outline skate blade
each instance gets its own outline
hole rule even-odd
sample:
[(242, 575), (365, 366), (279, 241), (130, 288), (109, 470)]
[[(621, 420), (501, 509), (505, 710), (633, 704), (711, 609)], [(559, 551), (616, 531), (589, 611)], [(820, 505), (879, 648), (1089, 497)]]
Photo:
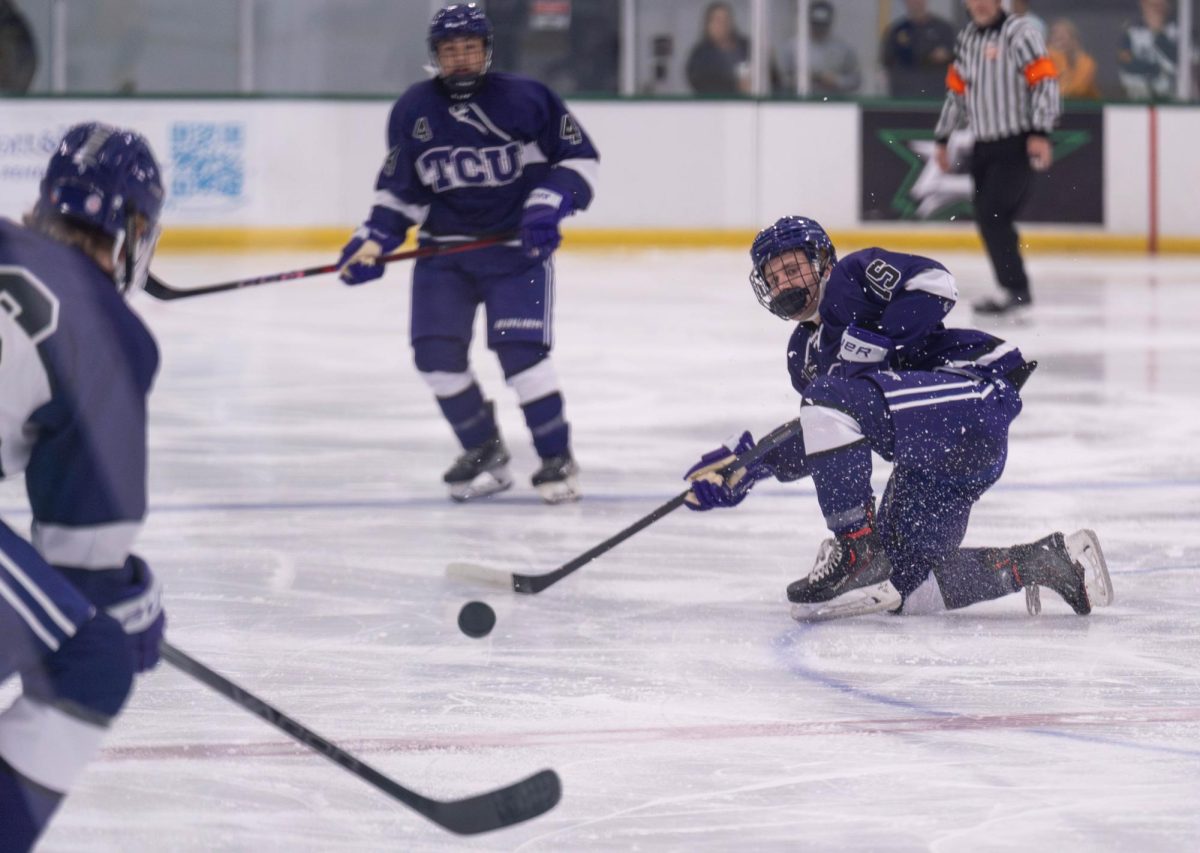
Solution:
[(1038, 616), (1041, 611), (1040, 589), (1037, 584), (1031, 583), (1025, 586), (1025, 594), (1027, 610), (1030, 616)]
[(1096, 534), (1091, 529), (1082, 529), (1064, 537), (1069, 558), (1083, 566), (1085, 586), (1089, 599), (1093, 606), (1109, 606), (1113, 600), (1113, 590), (1105, 559)]
[(495, 469), (481, 473), (469, 482), (449, 484), (449, 493), (452, 500), (462, 503), (490, 496), (504, 491), (510, 488), (514, 482), (506, 467), (500, 467)]
[(552, 505), (576, 501), (582, 497), (577, 477), (569, 476), (563, 481), (541, 483), (535, 487), (544, 502)]
[(808, 603), (793, 603), (791, 607), (791, 617), (801, 623), (822, 621), (895, 610), (902, 604), (902, 597), (889, 580), (875, 585), (854, 589), (828, 601)]

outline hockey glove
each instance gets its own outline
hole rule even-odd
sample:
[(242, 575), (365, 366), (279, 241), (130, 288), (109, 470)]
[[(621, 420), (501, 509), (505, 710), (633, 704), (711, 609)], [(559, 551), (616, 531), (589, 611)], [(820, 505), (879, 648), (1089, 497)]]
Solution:
[(134, 570), (134, 576), (124, 588), (113, 593), (109, 602), (95, 602), (105, 608), (108, 615), (120, 623), (126, 633), (137, 673), (153, 668), (159, 661), (166, 620), (162, 602), (162, 587), (145, 562), (137, 556), (131, 555), (128, 559)]
[(847, 378), (854, 378), (870, 372), (888, 368), (893, 347), (892, 339), (884, 335), (854, 326), (848, 326), (843, 333), (835, 374)]
[(773, 476), (773, 471), (770, 466), (761, 460), (728, 472), (722, 470), (736, 463), (736, 457), (749, 451), (756, 445), (749, 431), (742, 433), (732, 450), (726, 444), (706, 454), (685, 473), (684, 479), (692, 481), (691, 492), (685, 500), (685, 505), (693, 511), (704, 511), (719, 507), (732, 507), (738, 505), (746, 496), (756, 481)]
[(384, 265), (378, 262), (379, 257), (394, 251), (403, 240), (369, 224), (365, 224), (355, 231), (351, 239), (343, 248), (337, 264), (340, 278), (347, 284), (356, 285), (380, 278), (384, 271)]
[(528, 257), (535, 258), (548, 256), (560, 245), (561, 237), (558, 226), (560, 221), (573, 211), (573, 204), (571, 198), (555, 191), (544, 188), (537, 188), (532, 191), (526, 201), (520, 222), (520, 234), (523, 249)]

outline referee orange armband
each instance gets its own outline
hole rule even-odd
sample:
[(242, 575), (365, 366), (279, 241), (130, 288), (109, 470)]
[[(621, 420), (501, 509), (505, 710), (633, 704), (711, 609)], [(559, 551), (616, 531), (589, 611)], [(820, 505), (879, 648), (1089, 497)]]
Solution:
[(1024, 74), (1028, 85), (1031, 89), (1044, 79), (1058, 78), (1058, 73), (1053, 61), (1046, 56), (1041, 56), (1024, 67)]
[(966, 83), (952, 63), (948, 69), (945, 82), (947, 89), (959, 95), (963, 95), (966, 90)]

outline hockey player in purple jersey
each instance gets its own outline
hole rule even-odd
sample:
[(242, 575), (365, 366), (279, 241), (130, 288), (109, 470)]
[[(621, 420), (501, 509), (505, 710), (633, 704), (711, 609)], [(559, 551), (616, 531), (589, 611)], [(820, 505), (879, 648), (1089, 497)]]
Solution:
[[(824, 521), (834, 536), (822, 544), (812, 572), (786, 589), (795, 619), (809, 621), (883, 611), (922, 613), (965, 606), (1025, 589), (1030, 613), (1040, 611), (1040, 586), (1056, 591), (1079, 615), (1112, 601), (1111, 582), (1094, 532), (1053, 533), (1033, 543), (1002, 548), (962, 548), (971, 508), (1004, 471), (1009, 425), (1022, 409), (1020, 390), (1035, 367), (1016, 347), (980, 330), (946, 328), (942, 321), (958, 299), (954, 279), (943, 265), (927, 258), (870, 248), (839, 259), (821, 225), (804, 217), (785, 217), (758, 234), (751, 248), (753, 290), (762, 304), (781, 318), (798, 323), (789, 341), (787, 362), (793, 386), (801, 396), (801, 433), (757, 462), (723, 475), (734, 456), (754, 446), (750, 433), (706, 455), (684, 475), (694, 483), (686, 504), (697, 511), (739, 504), (756, 481), (770, 476), (785, 482), (811, 475)], [(877, 513), (871, 482), (872, 451), (894, 465)]]
[(562, 393), (549, 356), (553, 342), (554, 272), (553, 253), (560, 241), (559, 221), (590, 204), (599, 157), (590, 140), (556, 94), (535, 80), (491, 71), (492, 25), (476, 4), (455, 4), (435, 13), (428, 43), (437, 77), (410, 87), (393, 106), (388, 123), (388, 155), (376, 182), (375, 206), (340, 254), (340, 276), (351, 285), (381, 277), (384, 268), (376, 260), (400, 244), (411, 226), (417, 225), (421, 245), (450, 244), (511, 232), (519, 237), (506, 243), (474, 251), (417, 260), (413, 271), (410, 332), (415, 362), (464, 451), (443, 477), (454, 500), (466, 501), (510, 488), (509, 455), (498, 430), (492, 402), (486, 399), (471, 370), (468, 354), (477, 307), (483, 303), (487, 324), (487, 346), (496, 353), (508, 385), (515, 391), (541, 462), (531, 481), (548, 504), (578, 499), (578, 467), (572, 455)]
[(128, 698), (135, 674), (156, 665), (165, 622), (159, 586), (146, 563), (129, 551), (146, 511), (146, 398), (158, 366), (156, 341), (125, 302), (124, 293), (143, 285), (157, 239), (163, 189), (156, 160), (141, 135), (98, 124), (70, 128), (50, 160), (35, 207), (23, 227), (0, 218), (0, 468), (4, 477), (23, 471), (33, 518), (31, 544), (0, 522), (0, 682), (18, 673), (24, 690), (0, 716), (0, 846), (5, 852), (30, 850), (75, 780), (98, 750), (103, 735)]

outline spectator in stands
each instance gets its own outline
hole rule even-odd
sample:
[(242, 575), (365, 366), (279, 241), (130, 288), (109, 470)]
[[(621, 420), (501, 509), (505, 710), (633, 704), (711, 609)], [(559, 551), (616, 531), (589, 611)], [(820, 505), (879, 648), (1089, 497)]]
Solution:
[(929, 12), (927, 0), (905, 0), (907, 14), (894, 22), (887, 30), (882, 41), (881, 63), (887, 73), (889, 94), (897, 98), (939, 98), (943, 97), (945, 76), (954, 51), (956, 32), (949, 22)]
[(1044, 42), (1047, 40), (1048, 34), (1047, 26), (1044, 20), (1034, 12), (1032, 11), (1030, 0), (1012, 0), (1011, 5), (1013, 16), (1023, 16), (1036, 28), (1042, 37)]
[(1131, 99), (1151, 101), (1166, 100), (1174, 98), (1179, 59), (1179, 31), (1168, 0), (1140, 0), (1142, 23), (1129, 26), (1124, 34), (1118, 53), (1118, 74), (1126, 95)]
[(10, 0), (0, 0), (0, 94), (24, 94), (28, 92), (36, 70), (37, 56), (32, 31), (26, 19)]
[(692, 49), (686, 64), (686, 76), (693, 91), (697, 94), (732, 95), (750, 93), (749, 40), (737, 30), (732, 9), (728, 3), (718, 0), (709, 4), (704, 13), (702, 37)]
[(815, 95), (848, 95), (857, 91), (861, 84), (861, 74), (857, 57), (852, 47), (847, 43), (833, 34), (834, 9), (828, 0), (816, 0), (810, 6), (809, 19), (810, 29), (809, 58), (810, 92)]
[(1064, 17), (1053, 22), (1049, 30), (1048, 54), (1058, 73), (1060, 93), (1063, 98), (1078, 99), (1100, 99), (1100, 94), (1096, 81), (1097, 66), (1092, 56), (1083, 48), (1078, 30), (1072, 22)]

